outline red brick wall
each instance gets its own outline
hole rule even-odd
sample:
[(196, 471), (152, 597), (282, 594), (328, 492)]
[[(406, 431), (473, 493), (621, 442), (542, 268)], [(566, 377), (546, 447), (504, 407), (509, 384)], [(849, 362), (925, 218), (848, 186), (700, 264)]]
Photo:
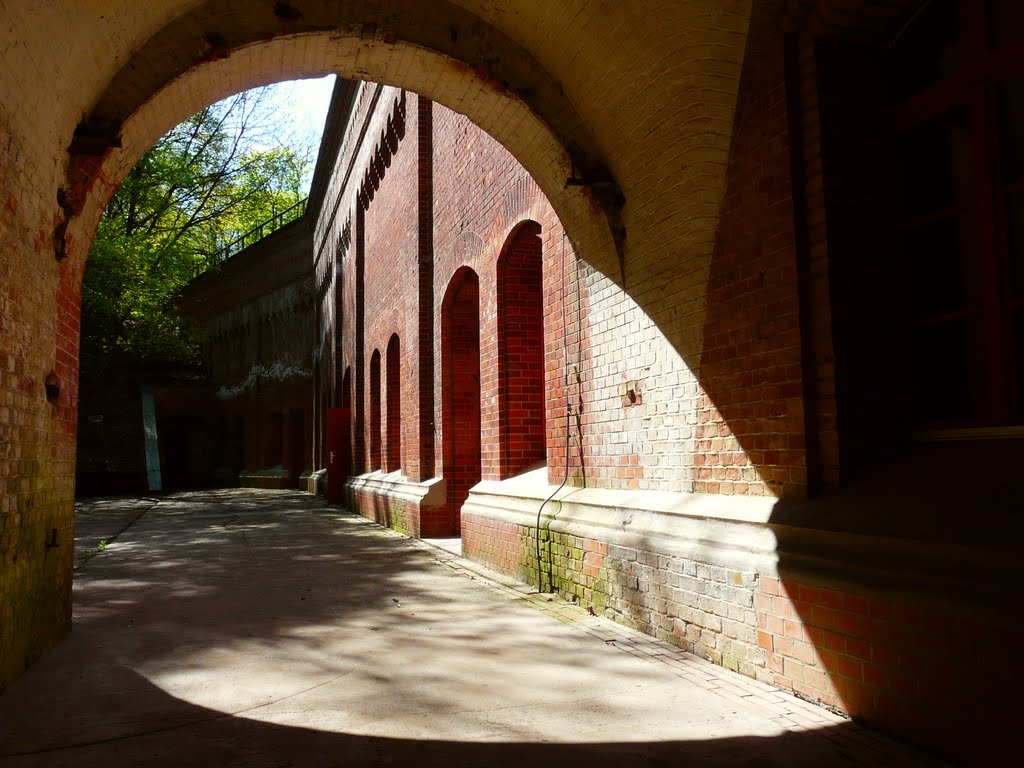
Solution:
[(417, 357), (418, 369), (416, 396), (418, 407), (418, 464), (414, 472), (407, 470), (407, 474), (413, 479), (424, 480), (435, 474), (435, 412), (434, 405), (436, 368), (434, 354), (434, 339), (437, 328), (435, 310), (434, 277), (434, 192), (433, 183), (434, 167), (433, 158), (434, 106), (431, 101), (418, 97), (416, 101), (418, 134), (417, 222), (418, 232), (417, 304), (417, 335), (408, 340)]
[[(996, 480), (1004, 463), (967, 458), (979, 448), (931, 447), (916, 465), (886, 465), (907, 427), (899, 422), (884, 335), (891, 333), (878, 299), (880, 238), (879, 127), (871, 106), (880, 85), (865, 87), (879, 65), (854, 66), (867, 52), (845, 41), (822, 40), (820, 26), (797, 37), (796, 76), (787, 81), (785, 40), (774, 17), (763, 22), (748, 51), (723, 207), (709, 277), (699, 376), (701, 387), (695, 432), (693, 489), (710, 493), (771, 494), (783, 497), (771, 517), (772, 531), (795, 542), (778, 553), (780, 573), (823, 557), (801, 530), (856, 531), (888, 542), (896, 560), (938, 546), (978, 512), (995, 525), (1017, 529), (1004, 513), (1017, 514), (1016, 493)], [(1023, 676), (1016, 656), (993, 675), (993, 648), (1014, 648), (1024, 634), (1019, 619), (1001, 609), (992, 594), (1008, 594), (982, 575), (965, 573), (955, 596), (920, 585), (932, 577), (914, 572), (915, 585), (896, 590), (883, 575), (816, 581), (803, 577), (780, 580), (766, 572), (729, 572), (700, 561), (680, 563), (659, 551), (627, 550), (612, 546), (603, 558), (586, 558), (587, 540), (542, 533), (545, 554), (554, 561), (556, 590), (742, 672), (832, 704), (881, 727), (977, 764), (997, 763), (1012, 748), (1014, 683)], [(464, 519), (464, 551), (522, 579), (536, 580), (532, 527), (472, 515)], [(834, 495), (806, 503), (806, 424), (814, 424), (820, 480)], [(590, 329), (602, 328), (604, 307), (617, 301), (597, 276), (589, 284)], [(958, 504), (942, 504), (943, 491), (922, 490), (922, 476), (953, 476), (973, 492), (957, 494)], [(846, 483), (864, 458), (886, 467), (886, 474), (840, 495), (840, 466)], [(644, 430), (623, 419), (620, 433), (642, 445)], [(595, 444), (608, 439), (595, 418), (585, 436)], [(589, 338), (598, 370), (603, 339), (598, 332)], [(642, 453), (631, 482), (649, 480)], [(997, 451), (1008, 463), (1017, 449), (1006, 444)], [(807, 216), (802, 221), (792, 199), (800, 195)], [(854, 563), (834, 562), (821, 567), (836, 572)], [(797, 241), (796, 226), (805, 227), (805, 252)], [(624, 337), (623, 359), (638, 359)], [(606, 569), (600, 579), (588, 578), (588, 568)], [(591, 412), (602, 407), (599, 395), (588, 402)], [(794, 165), (791, 147), (795, 139), (800, 162)], [(857, 562), (869, 572), (885, 567)], [(914, 567), (896, 561), (893, 572)]]
[[(466, 118), (406, 94), (407, 130), (378, 181), (372, 181), (376, 150), (357, 150), (352, 175), (363, 180), (365, 213), (356, 205), (353, 236), (356, 259), (341, 262), (342, 311), (353, 319), (343, 325), (340, 365), (354, 367), (353, 388), (360, 389), (359, 358), (383, 347), (391, 334), (398, 333), (402, 348), (403, 472), (416, 480), (442, 474), (443, 406), (439, 302), (457, 268), (470, 267), (480, 276), (481, 477), (496, 480), (511, 473), (505, 438), (514, 432), (504, 420), (498, 297), (498, 256), (512, 233), (527, 221), (539, 228), (544, 342), (544, 412), (530, 418), (531, 427), (517, 433), (533, 435), (543, 420), (549, 477), (559, 482), (567, 468), (571, 483), (602, 487), (693, 491), (695, 446), (685, 412), (696, 405), (697, 379), (636, 302), (609, 279), (574, 258), (573, 249), (536, 185), (502, 146), (472, 126)], [(413, 431), (428, 429), (434, 436), (432, 458), (416, 447), (430, 444)], [(522, 455), (543, 459), (539, 445), (532, 436)], [(392, 280), (397, 270), (420, 276), (418, 282)], [(386, 90), (377, 109), (392, 103), (394, 91)], [(403, 161), (418, 154), (415, 175)], [(409, 464), (414, 459), (432, 460), (430, 469)], [(362, 279), (359, 268), (360, 242), (366, 255)], [(427, 400), (433, 402), (429, 416), (417, 410)], [(419, 153), (409, 153), (405, 147), (418, 139)], [(366, 116), (375, 127), (379, 117), (357, 115), (355, 125)], [(428, 239), (422, 228), (427, 220), (433, 225)], [(756, 478), (741, 478), (749, 487), (756, 488)], [(359, 343), (359, 328), (365, 323), (365, 341)], [(528, 385), (539, 400), (536, 378)], [(530, 463), (522, 457), (516, 470)], [(419, 342), (430, 339), (432, 350)]]
[(806, 486), (806, 471), (799, 293), (792, 193), (782, 37), (775, 36), (753, 66), (745, 66), (726, 188), (708, 283), (700, 371), (701, 388), (695, 433), (695, 492), (802, 496)]
[(347, 366), (344, 371), (342, 381), (341, 407), (346, 408), (351, 408), (352, 402), (352, 377), (351, 366)]
[[(368, 430), (369, 389), (365, 362), (375, 348), (384, 355), (391, 338), (397, 335), (399, 352), (400, 434), (401, 457), (383, 462), (383, 466), (401, 466), (403, 474), (416, 481), (433, 475), (432, 445), (420, 438), (421, 430), (433, 424), (432, 405), (425, 418), (421, 413), (422, 379), (433, 377), (433, 370), (422, 371), (425, 362), (417, 341), (424, 332), (422, 291), (418, 290), (424, 266), (430, 267), (430, 239), (423, 234), (424, 208), (430, 209), (422, 191), (426, 183), (423, 155), (424, 142), (429, 149), (429, 138), (420, 127), (420, 113), (430, 106), (416, 95), (373, 85), (365, 86), (355, 109), (350, 133), (344, 143), (326, 205), (336, 212), (331, 224), (340, 241), (338, 303), (345, 321), (339, 330), (338, 367), (352, 369), (354, 417), (353, 446), (357, 473), (368, 465), (371, 448), (365, 441)], [(386, 394), (382, 406), (382, 430), (386, 436), (388, 420)], [(388, 443), (382, 439), (382, 448), (387, 459)], [(427, 306), (426, 317), (432, 317), (432, 308)]]
[(1024, 630), (1014, 621), (998, 617), (985, 608), (953, 608), (945, 602), (877, 596), (872, 593), (821, 588), (794, 581), (763, 578), (755, 598), (759, 645), (767, 651), (767, 681), (838, 707), (856, 717), (979, 764), (1003, 760), (1015, 727), (1013, 682), (1022, 679), (1024, 664), (1016, 654), (1010, 654), (994, 675), (986, 648), (1012, 648), (1024, 640)]
[[(328, 187), (315, 238), (315, 266), (321, 291), (320, 350), (330, 349), (331, 366), (320, 366), (320, 387), (334, 396), (334, 384), (347, 368), (351, 371), (351, 405), (353, 409), (352, 451), (354, 472), (365, 472), (369, 449), (367, 441), (368, 396), (367, 363), (370, 353), (365, 344), (365, 321), (366, 217), (365, 172), (377, 149), (376, 136), (387, 135), (390, 116), (392, 130), (398, 131), (394, 119), (396, 106), (393, 100), (384, 106), (386, 88), (373, 84), (363, 84), (354, 104), (349, 131), (342, 143)], [(325, 466), (322, 457), (318, 466)]]
[(442, 303), (441, 341), (442, 345), (442, 367), (443, 458), (442, 471), (446, 484), (448, 510), (452, 523), (450, 535), (459, 534), (459, 511), (468, 496), (470, 488), (481, 480), (481, 368), (480, 299), (479, 280), (472, 270), (464, 268), (454, 276)]
[[(433, 109), (433, 203), (435, 327), (439, 327), (439, 303), (454, 273), (465, 265), (479, 274), (480, 295), (481, 383), (481, 476), (493, 481), (509, 474), (503, 468), (504, 434), (499, 359), (498, 262), (503, 248), (520, 226), (539, 227), (544, 341), (545, 429), (549, 476), (558, 483), (564, 470), (566, 388), (564, 370), (565, 342), (572, 344), (577, 337), (572, 334), (578, 313), (565, 302), (576, 302), (576, 292), (565, 290), (564, 275), (573, 273), (574, 253), (553, 210), (522, 166), (496, 141), (473, 126), (467, 118), (435, 105)], [(435, 376), (435, 420), (442, 424), (441, 370)], [(440, 334), (434, 334), (435, 360), (441, 360)], [(439, 429), (434, 447), (439, 461), (442, 447)], [(535, 445), (527, 450), (541, 458), (539, 447)]]
[[(771, 517), (749, 526), (794, 543), (768, 564), (722, 566), (733, 554), (678, 556), (686, 514), (634, 546), (601, 540), (601, 534), (540, 533), (552, 566), (545, 583), (623, 621), (749, 675), (831, 702), (899, 733), (950, 748), (1012, 730), (992, 704), (963, 716), (953, 698), (992, 701), (1007, 693), (1002, 677), (982, 679), (989, 637), (1012, 649), (1020, 625), (946, 601), (927, 609), (918, 603), (925, 589), (886, 590), (837, 574), (844, 563), (821, 565), (825, 587), (803, 575), (780, 584), (776, 576), (823, 557), (815, 537), (863, 535), (909, 551), (928, 545), (920, 532), (957, 531), (955, 514), (911, 516), (922, 473), (895, 471), (901, 482), (860, 488), (860, 495), (842, 495), (843, 427), (861, 420), (862, 407), (843, 400), (836, 378), (856, 387), (873, 378), (874, 391), (858, 394), (883, 400), (887, 383), (870, 364), (843, 380), (839, 370), (866, 327), (873, 338), (886, 332), (884, 322), (861, 326), (870, 274), (862, 265), (877, 237), (877, 201), (853, 199), (878, 194), (878, 185), (857, 186), (872, 144), (872, 121), (843, 102), (865, 97), (862, 71), (849, 75), (849, 51), (823, 44), (814, 14), (789, 20), (788, 39), (773, 8), (756, 4), (711, 262), (704, 273), (690, 266), (699, 259), (666, 247), (663, 270), (665, 296), (697, 296), (651, 316), (653, 263), (631, 264), (636, 252), (627, 247), (622, 274), (601, 274), (576, 257), (538, 188), (502, 147), (456, 114), (410, 96), (406, 113), (418, 116), (371, 197), (350, 215), (366, 256), (365, 306), (354, 300), (342, 358), (353, 367), (356, 391), (365, 379), (357, 361), (398, 333), (402, 346), (403, 468), (413, 422), (421, 444), (433, 443), (418, 479), (455, 474), (448, 508), (427, 511), (368, 493), (360, 503), (366, 515), (418, 534), (451, 531), (452, 504), (466, 494), (458, 476), (500, 480), (514, 469), (503, 439), (512, 431), (503, 360), (509, 335), (503, 323), (509, 282), (499, 271), (502, 248), (522, 225), (539, 228), (544, 340), (545, 425), (549, 480), (611, 489), (770, 497)], [(480, 507), (463, 518), (464, 553), (531, 582), (537, 578), (533, 526), (486, 518)], [(479, 394), (445, 362), (454, 355), (454, 328), (479, 332)], [(472, 317), (455, 323), (442, 302), (461, 269), (479, 276)], [(467, 396), (479, 403), (479, 446), (459, 437), (452, 397)], [(832, 497), (805, 500), (811, 469)], [(454, 447), (460, 444), (480, 460), (465, 473)], [(385, 286), (374, 262), (409, 276)], [(1015, 511), (1014, 490), (1000, 486), (999, 504)], [(944, 627), (967, 627), (981, 639), (975, 643)], [(345, 266), (343, 279), (364, 285), (357, 269)], [(417, 157), (415, 172), (400, 169), (406, 153)], [(882, 487), (903, 489), (881, 506)], [(376, 247), (392, 261), (370, 260)], [(859, 450), (874, 452), (874, 433)], [(942, 733), (928, 735), (928, 722), (937, 722)], [(996, 472), (976, 472), (989, 485)], [(884, 439), (903, 429), (892, 423)], [(404, 152), (414, 137), (418, 152)], [(966, 497), (958, 514), (974, 506)]]
[[(347, 139), (335, 171), (358, 181), (358, 196), (336, 187), (336, 201), (328, 197), (328, 206), (337, 208), (332, 226), (340, 234), (345, 220), (351, 221), (351, 246), (341, 237), (337, 314), (350, 320), (337, 329), (339, 370), (351, 369), (355, 416), (354, 443), (376, 434), (371, 411), (370, 375), (359, 362), (378, 349), (383, 355), (389, 338), (398, 336), (400, 353), (401, 468), (409, 479), (418, 482), (443, 473), (443, 373), (441, 367), (441, 302), (451, 277), (459, 267), (468, 266), (479, 273), (480, 388), (484, 395), (477, 398), (481, 417), (479, 468), (463, 477), (500, 477), (501, 427), (499, 422), (496, 299), (496, 267), (499, 248), (523, 222), (532, 221), (537, 238), (531, 244), (534, 260), (544, 259), (545, 269), (535, 269), (532, 279), (543, 279), (542, 323), (555, 327), (565, 315), (561, 307), (564, 292), (555, 290), (563, 263), (572, 254), (551, 209), (527, 174), (496, 141), (478, 131), (464, 118), (411, 95), (384, 88), (375, 101), (366, 88), (356, 108), (352, 132), (363, 144)], [(556, 396), (533, 419), (533, 444), (516, 450), (543, 459), (544, 425), (550, 410), (565, 406)], [(545, 351), (540, 323), (534, 317), (532, 334), (540, 353), (533, 366), (543, 376), (545, 353), (554, 361), (554, 345)], [(381, 432), (388, 434), (386, 365), (382, 362)], [(547, 380), (562, 386), (562, 365), (547, 369)], [(475, 192), (467, 182), (471, 178), (485, 182)], [(547, 439), (560, 446), (561, 438), (548, 429)], [(363, 453), (367, 460), (378, 448), (366, 444)], [(528, 385), (538, 397), (541, 377)], [(404, 123), (397, 131), (395, 116), (400, 110)], [(382, 438), (381, 448), (387, 458), (388, 441)]]
[(512, 476), (546, 459), (546, 442), (542, 251), (540, 226), (530, 221), (518, 230), (499, 258), (497, 280), (499, 399), (502, 478)]
[(362, 292), (363, 248), (360, 234), (362, 227), (362, 212), (355, 212), (345, 215), (344, 233), (337, 257), (336, 271), (338, 284), (335, 289), (339, 295), (337, 302), (343, 319), (342, 327), (337, 331), (339, 348), (337, 352), (337, 364), (349, 375), (349, 388), (342, 393), (343, 398), (347, 390), (353, 421), (351, 453), (354, 473), (362, 473), (366, 466), (365, 402), (365, 352), (355, 343), (363, 338), (363, 323), (361, 309), (364, 305)]
[[(418, 333), (416, 277), (419, 263), (418, 196), (419, 169), (417, 96), (389, 90), (378, 106), (386, 120), (364, 139), (374, 145), (362, 181), (366, 208), (364, 233), (365, 267), (363, 282), (365, 306), (373, 309), (364, 313), (366, 355), (376, 348), (385, 356), (392, 336), (398, 336), (401, 357), (399, 386), (402, 393), (401, 444), (403, 456), (396, 462), (417, 478), (419, 465), (418, 404), (413, 394), (418, 390), (418, 360), (407, 353)], [(383, 434), (387, 435), (392, 416), (383, 412)], [(391, 448), (383, 444), (386, 459)], [(392, 462), (384, 461), (382, 465), (389, 469)]]

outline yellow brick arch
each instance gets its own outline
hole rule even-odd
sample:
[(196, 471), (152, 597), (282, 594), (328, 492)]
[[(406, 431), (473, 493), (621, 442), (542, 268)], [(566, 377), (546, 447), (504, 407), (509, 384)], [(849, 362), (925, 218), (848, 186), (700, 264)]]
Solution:
[[(642, 298), (648, 285), (664, 293), (664, 277), (682, 262), (686, 272), (699, 271), (710, 254), (721, 196), (749, 12), (749, 0), (680, 0), (646, 3), (596, 2), (577, 3), (390, 0), (253, 3), (248, 0), (211, 0), (207, 2), (112, 4), (114, 15), (102, 15), (107, 29), (115, 16), (122, 41), (80, 41), (103, 66), (60, 73), (77, 81), (66, 92), (82, 97), (75, 121), (61, 124), (61, 144), (68, 149), (68, 169), (61, 186), (71, 191), (71, 212), (83, 212), (72, 225), (70, 243), (85, 247), (108, 195), (142, 152), (175, 123), (216, 100), (255, 85), (326, 72), (408, 88), (464, 114), (506, 146), (528, 170), (551, 201), (578, 251), (590, 264)], [(90, 19), (79, 18), (80, 32), (88, 36)]]

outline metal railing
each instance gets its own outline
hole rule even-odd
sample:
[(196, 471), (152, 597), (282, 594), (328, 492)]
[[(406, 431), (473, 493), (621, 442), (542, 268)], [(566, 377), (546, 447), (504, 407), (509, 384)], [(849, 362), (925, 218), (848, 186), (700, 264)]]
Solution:
[(301, 217), (305, 212), (308, 198), (304, 198), (291, 206), (273, 214), (271, 218), (257, 225), (247, 232), (207, 256), (206, 264), (197, 264), (193, 273), (194, 277), (218, 267), (232, 257), (269, 235)]

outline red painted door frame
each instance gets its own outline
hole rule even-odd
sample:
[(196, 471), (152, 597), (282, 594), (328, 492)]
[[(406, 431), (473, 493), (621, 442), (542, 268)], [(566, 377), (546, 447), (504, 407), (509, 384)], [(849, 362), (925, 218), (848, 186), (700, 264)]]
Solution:
[(351, 475), (352, 469), (351, 433), (352, 413), (351, 408), (327, 408), (328, 483), (327, 490), (327, 500), (329, 504), (343, 504), (343, 491), (345, 480)]

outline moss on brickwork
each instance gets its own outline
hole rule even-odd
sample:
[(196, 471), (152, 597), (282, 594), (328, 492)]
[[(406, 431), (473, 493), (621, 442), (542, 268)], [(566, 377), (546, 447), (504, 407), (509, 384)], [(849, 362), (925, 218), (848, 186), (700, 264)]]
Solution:
[[(759, 581), (757, 572), (735, 570), (638, 549), (605, 544), (600, 541), (541, 528), (542, 588), (631, 628), (641, 631), (730, 669), (756, 678), (766, 667), (766, 653), (756, 642), (757, 620), (752, 597)], [(474, 517), (467, 528), (465, 556), (536, 585), (536, 528), (526, 525), (510, 527), (511, 532), (501, 533), (505, 524)]]
[(414, 538), (419, 536), (418, 517), (409, 510), (405, 501), (383, 494), (371, 493), (363, 491), (349, 494), (348, 504), (356, 513), (379, 524), (403, 534)]
[(411, 537), (416, 537), (418, 533), (414, 528), (407, 513), (406, 504), (399, 500), (389, 497), (387, 501), (389, 527), (398, 532)]
[[(0, 690), (5, 689), (70, 629), (73, 550), (73, 512), (79, 284), (80, 265), (71, 257), (58, 264), (53, 258), (52, 241), (27, 237), (37, 221), (52, 222), (56, 207), (50, 207), (53, 187), (47, 187), (46, 197), (31, 201), (31, 182), (40, 179), (22, 168), (23, 153), (17, 145), (5, 141), (0, 161), (0, 178), (19, 179), (18, 189), (27, 200), (5, 199), (0, 210), (0, 365)], [(49, 376), (57, 385), (50, 393), (44, 386)], [(34, 318), (34, 324), (8, 322), (12, 319)]]
[[(18, 483), (20, 491), (13, 495), (0, 518), (0, 551), (2, 555), (0, 577), (0, 691), (10, 685), (36, 660), (57, 643), (70, 630), (73, 550), (73, 501), (69, 498), (61, 500), (55, 490), (43, 490), (46, 480), (53, 480), (51, 473), (42, 472), (27, 483)], [(42, 467), (36, 462), (28, 462), (41, 471)]]

